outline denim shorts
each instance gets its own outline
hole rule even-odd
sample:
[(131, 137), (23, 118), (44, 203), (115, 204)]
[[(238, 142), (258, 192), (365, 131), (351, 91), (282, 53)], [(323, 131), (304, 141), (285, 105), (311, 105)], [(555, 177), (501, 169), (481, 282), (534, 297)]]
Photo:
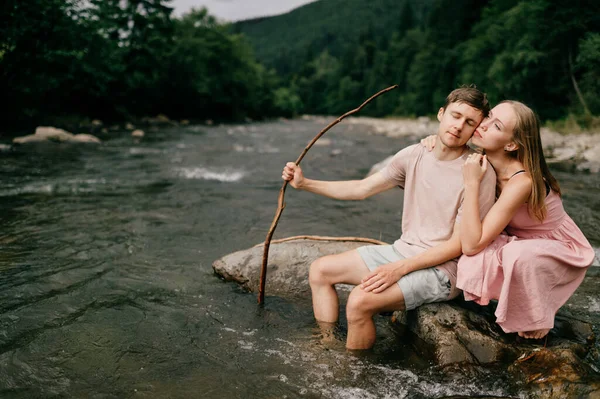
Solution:
[[(406, 310), (410, 310), (426, 303), (445, 301), (449, 299), (451, 288), (451, 283), (446, 273), (434, 267), (418, 270), (402, 277), (398, 282), (404, 298)], [(370, 245), (357, 248), (358, 253), (362, 258), (369, 270), (373, 271), (379, 266), (394, 262), (406, 258), (392, 245)]]

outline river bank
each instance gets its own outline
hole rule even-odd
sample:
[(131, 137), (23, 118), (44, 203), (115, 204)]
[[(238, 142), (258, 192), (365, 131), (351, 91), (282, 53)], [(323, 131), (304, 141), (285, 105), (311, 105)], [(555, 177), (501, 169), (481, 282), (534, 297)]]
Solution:
[[(596, 173), (600, 172), (600, 132), (585, 132), (569, 134), (562, 134), (543, 126), (541, 133), (544, 152), (548, 163), (556, 165), (561, 168)], [(420, 138), (436, 133), (437, 121), (426, 117), (422, 117), (409, 119), (401, 118), (348, 117), (342, 122), (362, 129), (366, 129), (369, 134), (386, 136), (391, 138), (408, 137)], [(302, 119), (315, 121), (325, 126), (335, 117), (304, 115)]]

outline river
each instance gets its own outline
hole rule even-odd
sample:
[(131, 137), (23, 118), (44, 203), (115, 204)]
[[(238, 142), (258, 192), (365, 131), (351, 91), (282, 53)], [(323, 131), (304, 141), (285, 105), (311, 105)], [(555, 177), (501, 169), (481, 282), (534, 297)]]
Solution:
[[(211, 263), (221, 256), (263, 242), (275, 212), (283, 163), (294, 160), (325, 123), (318, 119), (232, 125), (175, 127), (150, 130), (142, 141), (136, 143), (127, 132), (110, 133), (99, 146), (46, 143), (0, 152), (0, 398), (62, 397), (115, 398), (139, 397), (272, 398), (322, 397), (333, 398), (420, 398), (466, 395), (524, 396), (500, 371), (483, 370), (477, 375), (445, 374), (414, 354), (384, 317), (378, 319), (378, 341), (372, 353), (360, 357), (338, 348), (323, 347), (318, 343), (309, 300), (293, 302), (267, 295), (265, 307), (257, 307), (255, 294), (246, 293), (234, 284), (221, 281), (212, 271)], [(289, 189), (286, 193), (287, 205), (274, 238), (303, 234), (369, 237), (391, 242), (400, 234), (401, 194), (398, 189), (361, 202), (340, 202)], [(417, 139), (413, 137), (391, 139), (342, 122), (326, 135), (331, 145), (313, 147), (302, 163), (307, 176), (326, 179), (355, 179), (363, 177), (371, 166)], [(554, 170), (564, 192), (565, 207), (596, 249), (600, 247), (600, 175)], [(597, 295), (589, 305), (593, 321), (600, 321), (600, 301)]]

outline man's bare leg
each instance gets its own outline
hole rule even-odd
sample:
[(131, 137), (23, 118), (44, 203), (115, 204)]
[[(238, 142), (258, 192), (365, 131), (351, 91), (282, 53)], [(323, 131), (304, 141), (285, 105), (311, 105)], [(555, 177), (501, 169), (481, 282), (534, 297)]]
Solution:
[(326, 256), (318, 259), (311, 264), (309, 274), (309, 281), (312, 292), (313, 309), (316, 320), (320, 323), (329, 323), (329, 325), (338, 321), (339, 300), (334, 285), (340, 283), (352, 284), (358, 285), (361, 281), (369, 272), (369, 270), (356, 249), (339, 254)]
[(349, 297), (347, 307), (348, 331), (346, 347), (351, 350), (357, 350), (368, 349), (372, 347), (376, 338), (376, 331), (373, 316), (380, 312), (386, 311), (405, 310), (404, 296), (398, 284), (394, 284), (386, 290), (380, 293), (365, 292), (359, 287), (354, 288)]

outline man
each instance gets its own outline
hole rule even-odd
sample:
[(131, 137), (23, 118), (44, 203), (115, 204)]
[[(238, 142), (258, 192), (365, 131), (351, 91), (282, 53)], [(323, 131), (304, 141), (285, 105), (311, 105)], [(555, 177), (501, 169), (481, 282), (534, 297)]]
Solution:
[[(444, 301), (454, 298), (460, 292), (455, 288), (457, 259), (462, 253), (458, 232), (463, 194), (462, 166), (471, 151), (466, 144), (479, 124), (487, 115), (490, 108), (485, 94), (472, 87), (462, 87), (451, 92), (437, 115), (439, 122), (436, 145), (431, 153), (421, 145), (412, 145), (398, 152), (384, 169), (360, 181), (318, 181), (305, 178), (300, 167), (291, 162), (286, 164), (281, 177), (295, 188), (342, 200), (361, 200), (397, 186), (405, 189), (402, 221), (402, 236), (391, 246), (366, 246), (339, 254), (319, 258), (310, 266), (309, 277), (315, 318), (323, 328), (334, 326), (338, 319), (338, 297), (334, 285), (339, 283), (356, 284), (349, 297), (346, 309), (348, 322), (347, 349), (369, 349), (374, 344), (376, 335), (373, 316), (383, 311), (409, 310), (425, 303)], [(494, 202), (496, 177), (492, 168), (488, 168), (481, 185), (480, 194), (480, 217), (483, 218)]]

